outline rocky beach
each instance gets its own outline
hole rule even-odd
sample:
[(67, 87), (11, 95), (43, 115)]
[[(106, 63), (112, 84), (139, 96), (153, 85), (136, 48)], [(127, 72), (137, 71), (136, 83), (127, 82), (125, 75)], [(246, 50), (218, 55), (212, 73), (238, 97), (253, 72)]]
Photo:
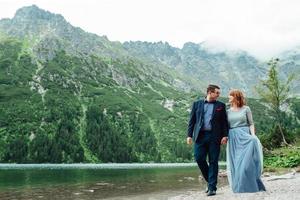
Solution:
[(205, 191), (187, 191), (181, 195), (169, 198), (167, 199), (178, 200), (195, 200), (199, 199), (224, 200), (252, 200), (256, 199), (269, 200), (300, 200), (300, 172), (294, 170), (294, 171), (280, 175), (274, 175), (276, 174), (271, 175), (267, 173), (264, 175), (263, 180), (267, 190), (266, 192), (250, 193), (243, 193), (237, 194), (233, 193), (228, 185), (223, 187), (219, 188), (217, 192), (217, 195), (213, 196), (207, 197)]

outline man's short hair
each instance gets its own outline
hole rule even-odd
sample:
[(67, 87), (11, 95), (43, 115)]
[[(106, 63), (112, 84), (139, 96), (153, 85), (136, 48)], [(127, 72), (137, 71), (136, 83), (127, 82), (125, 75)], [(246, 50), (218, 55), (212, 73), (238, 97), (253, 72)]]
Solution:
[(217, 89), (220, 89), (220, 87), (216, 85), (210, 84), (209, 84), (207, 88), (207, 94), (210, 92), (214, 92), (216, 88)]

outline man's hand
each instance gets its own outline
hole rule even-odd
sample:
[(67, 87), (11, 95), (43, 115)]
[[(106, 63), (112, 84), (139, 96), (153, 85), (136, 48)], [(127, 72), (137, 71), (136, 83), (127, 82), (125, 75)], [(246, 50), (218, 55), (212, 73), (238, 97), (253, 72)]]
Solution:
[(190, 145), (192, 144), (192, 137), (187, 137), (187, 144)]
[(221, 144), (224, 145), (222, 144), (227, 144), (228, 138), (229, 137), (224, 137), (221, 139)]

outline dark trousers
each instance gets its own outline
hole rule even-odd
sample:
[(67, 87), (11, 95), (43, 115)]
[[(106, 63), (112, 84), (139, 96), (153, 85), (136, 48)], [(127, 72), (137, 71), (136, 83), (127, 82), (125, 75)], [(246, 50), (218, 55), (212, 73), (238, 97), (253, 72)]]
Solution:
[[(220, 145), (218, 141), (214, 136), (212, 132), (206, 131), (200, 133), (198, 138), (194, 145), (194, 156), (199, 168), (200, 169), (205, 180), (207, 181), (209, 190), (217, 190), (217, 186), (216, 188), (217, 183), (218, 173), (218, 162), (220, 151)], [(209, 164), (208, 164), (206, 160), (208, 154), (208, 158)]]

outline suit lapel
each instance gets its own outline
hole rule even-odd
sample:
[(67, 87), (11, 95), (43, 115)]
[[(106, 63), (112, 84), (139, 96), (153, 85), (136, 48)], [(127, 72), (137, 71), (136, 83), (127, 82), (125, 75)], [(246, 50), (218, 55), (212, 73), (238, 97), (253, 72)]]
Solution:
[(217, 102), (215, 103), (214, 103), (212, 116), (211, 118), (212, 120), (214, 116), (217, 108), (218, 106), (218, 102)]
[(204, 100), (200, 101), (198, 111), (199, 118), (201, 116), (202, 117), (204, 113), (203, 110), (204, 112), (204, 101), (202, 101)]

